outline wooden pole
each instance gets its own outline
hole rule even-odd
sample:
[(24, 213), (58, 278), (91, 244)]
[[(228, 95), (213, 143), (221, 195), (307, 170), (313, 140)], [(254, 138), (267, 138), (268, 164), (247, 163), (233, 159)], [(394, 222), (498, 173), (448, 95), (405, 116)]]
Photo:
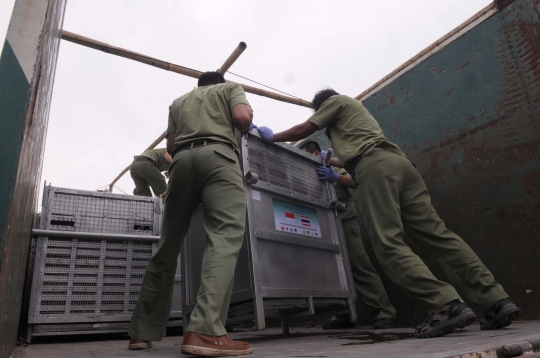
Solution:
[(235, 49), (223, 64), (223, 65), (216, 71), (222, 75), (226, 75), (225, 74), (247, 47), (246, 43), (244, 42), (240, 42), (236, 49)]
[[(199, 78), (203, 72), (174, 64), (132, 51), (118, 47), (64, 30), (62, 30), (62, 39), (68, 41), (108, 53), (136, 61), (165, 70), (177, 73), (194, 78)], [(227, 82), (240, 84), (246, 92), (280, 101), (305, 107), (312, 108), (311, 103), (303, 100), (283, 95), (251, 86), (227, 80)], [(220, 68), (218, 72), (224, 74), (248, 46), (242, 41)], [(129, 164), (109, 185), (109, 191), (112, 192), (115, 183), (131, 168)], [(155, 148), (165, 137), (165, 132), (159, 137), (144, 151)]]
[[(174, 64), (121, 48), (117, 47), (86, 37), (64, 30), (62, 32), (62, 39), (108, 53), (140, 62), (169, 71), (195, 78), (199, 78), (203, 72)], [(273, 92), (254, 87), (231, 81), (226, 81), (232, 83), (236, 83), (243, 87), (246, 92), (280, 101), (310, 108), (312, 108), (311, 103), (303, 100), (283, 95)], [(233, 55), (223, 64), (226, 64)]]

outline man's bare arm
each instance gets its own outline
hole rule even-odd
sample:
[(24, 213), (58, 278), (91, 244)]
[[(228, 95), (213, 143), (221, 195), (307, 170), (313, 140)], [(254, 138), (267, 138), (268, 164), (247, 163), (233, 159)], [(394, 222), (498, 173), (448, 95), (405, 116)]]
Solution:
[(314, 133), (320, 129), (316, 125), (309, 121), (306, 121), (302, 123), (291, 128), (287, 130), (273, 135), (273, 142), (284, 142), (295, 141), (303, 139)]
[(232, 114), (233, 122), (235, 126), (239, 131), (243, 132), (247, 132), (252, 121), (253, 117), (253, 112), (252, 108), (248, 105), (244, 104), (236, 104), (232, 109)]
[(340, 162), (338, 158), (333, 158), (331, 159), (330, 160), (329, 165), (335, 167), (339, 168), (343, 168), (343, 167)]
[(165, 152), (163, 156), (164, 156), (165, 160), (169, 163), (173, 163), (171, 162), (173, 161), (171, 155), (167, 152)]
[(166, 144), (167, 152), (170, 155), (172, 152), (174, 148), (175, 144), (175, 133), (169, 133), (166, 138), (167, 142)]
[(348, 188), (353, 189), (354, 189), (354, 183), (351, 175), (340, 175), (337, 181), (337, 183), (338, 183)]

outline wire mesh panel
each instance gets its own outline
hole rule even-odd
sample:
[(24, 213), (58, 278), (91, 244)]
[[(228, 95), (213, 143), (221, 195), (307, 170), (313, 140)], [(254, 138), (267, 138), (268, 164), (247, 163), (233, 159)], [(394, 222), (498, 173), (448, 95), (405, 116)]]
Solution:
[(250, 170), (258, 174), (260, 180), (277, 186), (290, 191), (308, 196), (315, 199), (328, 200), (327, 194), (324, 188), (323, 182), (319, 180), (315, 173), (316, 163), (308, 161), (293, 152), (284, 150), (276, 146), (268, 144), (256, 137), (250, 137), (248, 148), (249, 166)]
[[(29, 316), (29, 325), (58, 324), (70, 324), (62, 331), (77, 330), (77, 323), (100, 322), (116, 322), (129, 321), (140, 292), (143, 274), (150, 259), (157, 248), (158, 240), (125, 241), (106, 237), (110, 234), (118, 234), (159, 237), (161, 229), (161, 199), (155, 198), (100, 193), (53, 187), (49, 186), (45, 188), (41, 218), (40, 229), (55, 231), (71, 231), (75, 237), (57, 237), (53, 232), (48, 236), (38, 237)], [(78, 233), (96, 233), (103, 234), (103, 238), (94, 239), (77, 237)], [(180, 316), (182, 312), (176, 312), (176, 317)], [(43, 335), (50, 331), (45, 329)], [(99, 330), (99, 324), (94, 330)]]
[(152, 255), (153, 243), (114, 242), (74, 239), (48, 238), (47, 243), (41, 289), (37, 292), (39, 297), (38, 308), (34, 317), (47, 317), (51, 315), (104, 314), (131, 314), (138, 297), (144, 271)]
[(49, 209), (51, 214), (49, 225), (51, 230), (61, 230), (86, 232), (143, 235), (151, 235), (154, 230), (155, 201), (151, 200), (141, 200), (142, 198), (129, 200), (98, 196), (53, 190)]

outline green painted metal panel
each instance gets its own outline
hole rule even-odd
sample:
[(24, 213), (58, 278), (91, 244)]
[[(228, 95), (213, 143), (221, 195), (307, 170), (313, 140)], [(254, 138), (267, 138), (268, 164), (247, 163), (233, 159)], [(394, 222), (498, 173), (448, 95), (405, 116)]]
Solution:
[[(0, 61), (0, 173), (0, 229), (3, 229), (8, 210), (18, 166), (22, 131), (26, 109), (29, 99), (29, 84), (19, 63), (9, 43), (5, 42)], [(3, 235), (0, 235), (0, 250), (4, 245)]]
[[(398, 144), (418, 168), (426, 182), (436, 208), (448, 227), (462, 236), (489, 268), (522, 310), (522, 319), (540, 319), (540, 281), (537, 276), (540, 271), (540, 143), (540, 0), (516, 0), (392, 81), (364, 100), (364, 104), (379, 122), (389, 140)], [(438, 275), (444, 278), (430, 258), (415, 248)], [(328, 139), (320, 132), (312, 137), (319, 138), (324, 148), (329, 146)]]
[(52, 92), (65, 5), (65, 1), (44, 1), (16, 0), (0, 62), (0, 273), (0, 357), (9, 357), (16, 342), (21, 311), (21, 301), (30, 241), (30, 234), (35, 213), (40, 179), (50, 103)]

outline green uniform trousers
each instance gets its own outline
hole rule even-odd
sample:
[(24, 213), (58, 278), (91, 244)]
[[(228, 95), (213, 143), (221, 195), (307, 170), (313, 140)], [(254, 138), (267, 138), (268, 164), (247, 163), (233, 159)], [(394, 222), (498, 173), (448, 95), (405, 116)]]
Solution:
[[(359, 297), (371, 308), (378, 319), (385, 318), (396, 318), (396, 310), (391, 304), (381, 279), (371, 263), (361, 239), (360, 230), (357, 219), (353, 218), (342, 222), (347, 249), (356, 291)], [(344, 314), (333, 318), (333, 320), (349, 320), (349, 314)]]
[(151, 187), (154, 194), (156, 196), (163, 194), (167, 190), (167, 185), (164, 177), (159, 170), (153, 163), (146, 161), (139, 161), (131, 163), (130, 173), (139, 194), (139, 195), (152, 197)]
[(132, 316), (129, 332), (130, 337), (143, 340), (160, 341), (168, 320), (171, 308), (175, 273), (181, 244), (189, 227), (191, 215), (201, 202), (204, 206), (203, 224), (208, 237), (203, 257), (200, 285), (194, 310), (191, 315), (189, 326), (184, 330), (204, 334), (217, 336), (226, 334), (225, 326), (233, 284), (235, 267), (242, 244), (245, 230), (246, 208), (245, 190), (237, 156), (231, 148), (217, 143), (188, 150), (180, 151), (169, 168), (170, 178), (164, 205), (164, 216), (163, 231), (159, 248), (148, 264), (143, 279), (140, 295)]
[(404, 231), (425, 252), (432, 257), (454, 286), (458, 287), (465, 297), (487, 310), (497, 301), (508, 296), (502, 287), (473, 251), (458, 235), (447, 229), (433, 207), (425, 184), (415, 167), (405, 157), (386, 151), (376, 151), (360, 160), (352, 171), (363, 217), (378, 260), (386, 274), (413, 299), (424, 305), (428, 313), (432, 313), (445, 304), (460, 297), (453, 286), (437, 279), (418, 256), (404, 242)]

